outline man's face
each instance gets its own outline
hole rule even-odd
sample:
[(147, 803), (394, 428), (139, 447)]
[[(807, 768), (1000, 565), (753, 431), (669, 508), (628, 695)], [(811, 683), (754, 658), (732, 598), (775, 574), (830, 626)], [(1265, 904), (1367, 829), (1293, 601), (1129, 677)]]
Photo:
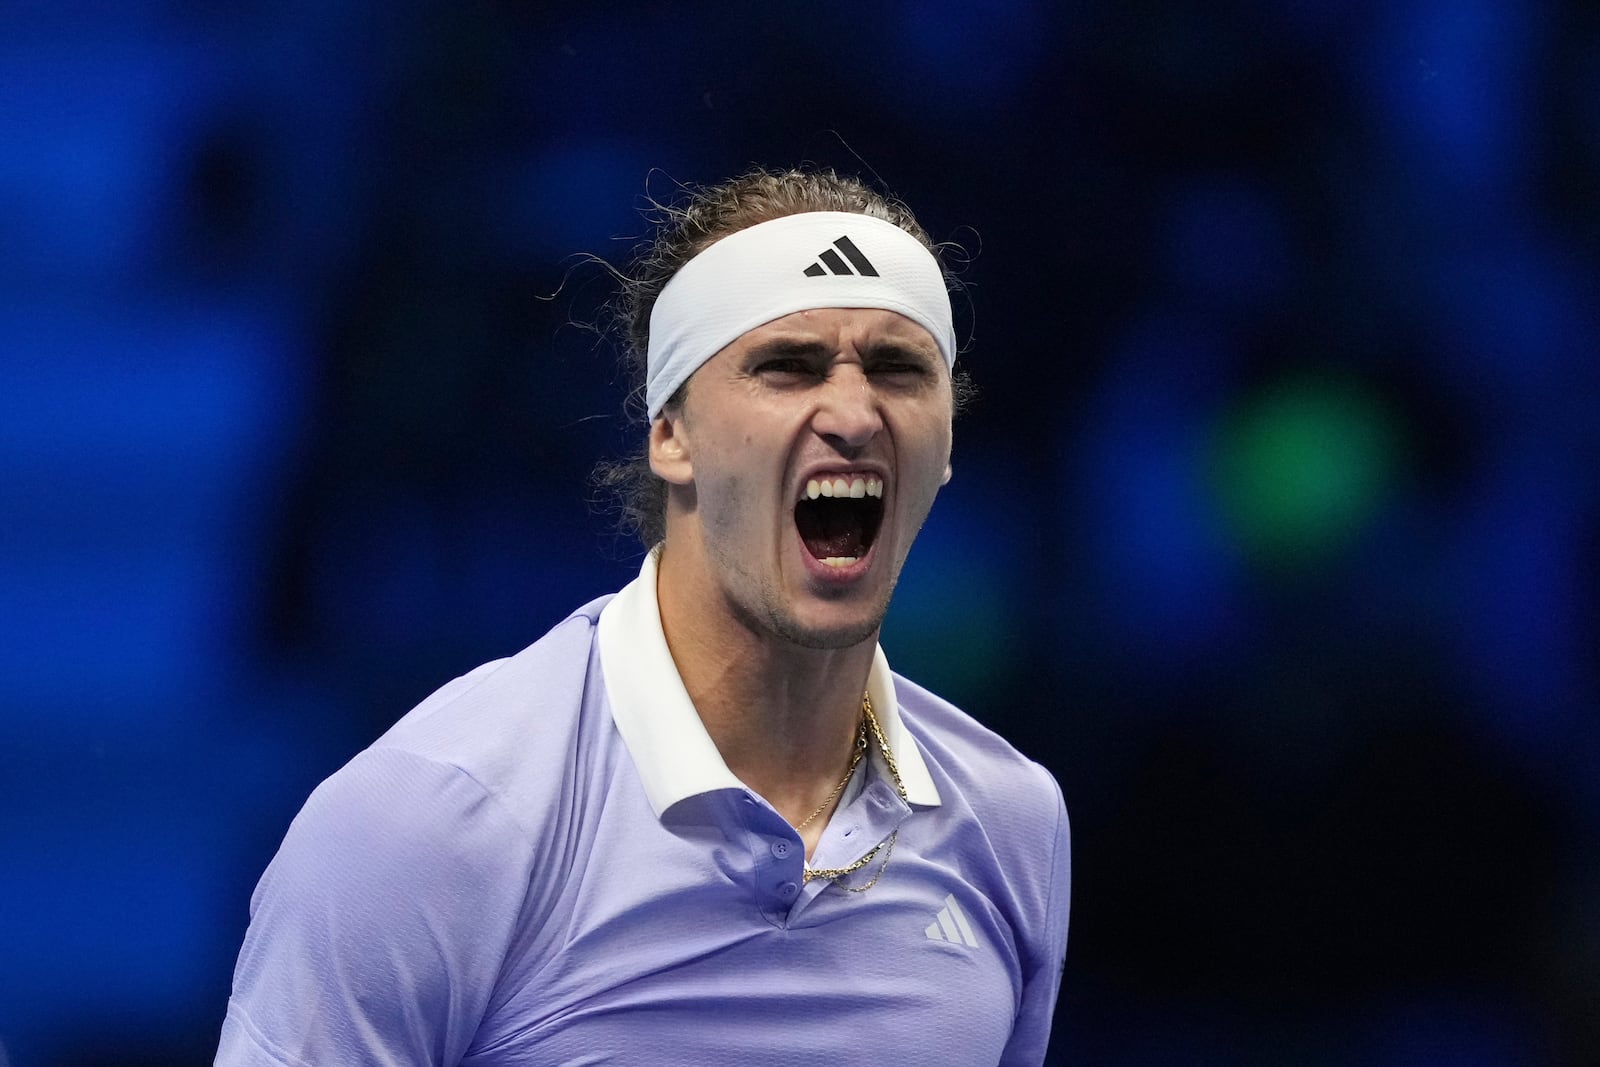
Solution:
[(697, 541), (717, 589), (708, 590), (707, 610), (725, 609), (745, 627), (808, 648), (846, 648), (876, 636), (905, 557), (950, 469), (952, 402), (950, 374), (929, 332), (897, 313), (876, 309), (819, 309), (790, 314), (746, 333), (700, 367), (690, 380), (681, 410), (667, 413), (652, 427), (651, 458), (656, 473), (686, 490), (676, 495), (688, 505), (669, 514), (667, 556), (687, 538)]

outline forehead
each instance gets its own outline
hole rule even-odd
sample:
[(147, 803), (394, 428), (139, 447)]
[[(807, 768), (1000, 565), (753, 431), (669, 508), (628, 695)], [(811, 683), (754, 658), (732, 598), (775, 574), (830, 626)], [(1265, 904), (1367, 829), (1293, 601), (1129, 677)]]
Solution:
[(864, 349), (887, 346), (919, 352), (942, 362), (937, 343), (927, 329), (897, 312), (878, 308), (823, 308), (805, 310), (788, 314), (751, 329), (732, 342), (724, 351), (747, 351), (773, 344), (792, 345), (819, 345), (835, 353), (846, 348)]

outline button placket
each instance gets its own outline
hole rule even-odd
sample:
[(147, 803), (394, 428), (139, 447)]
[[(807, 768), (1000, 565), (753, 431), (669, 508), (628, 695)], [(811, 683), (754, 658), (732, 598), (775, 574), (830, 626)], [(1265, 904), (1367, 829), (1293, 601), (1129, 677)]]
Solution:
[(875, 782), (868, 785), (849, 808), (843, 821), (836, 819), (825, 832), (813, 860), (813, 867), (845, 867), (890, 837), (912, 811), (892, 789), (882, 782)]
[(786, 911), (800, 893), (800, 878), (804, 868), (802, 847), (793, 831), (779, 815), (749, 793), (742, 799), (746, 817), (744, 821), (754, 866), (754, 887), (765, 909), (775, 906), (781, 911)]
[(770, 872), (763, 880), (763, 887), (774, 894), (786, 905), (792, 903), (798, 894), (800, 879), (804, 869), (803, 850), (799, 844), (784, 837), (769, 838), (768, 851), (771, 857), (763, 866)]

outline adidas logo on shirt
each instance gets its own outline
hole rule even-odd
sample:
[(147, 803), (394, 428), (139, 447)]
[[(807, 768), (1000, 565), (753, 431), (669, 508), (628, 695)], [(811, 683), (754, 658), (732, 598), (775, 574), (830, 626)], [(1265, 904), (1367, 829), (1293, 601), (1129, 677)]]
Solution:
[(830, 272), (835, 275), (855, 275), (877, 277), (879, 272), (848, 236), (842, 236), (833, 242), (833, 246), (820, 253), (819, 260), (804, 269), (803, 274), (808, 277), (821, 277)]
[(964, 944), (968, 947), (975, 948), (979, 947), (979, 942), (967, 917), (952, 894), (944, 898), (944, 906), (937, 912), (935, 921), (925, 929), (927, 939), (957, 944)]

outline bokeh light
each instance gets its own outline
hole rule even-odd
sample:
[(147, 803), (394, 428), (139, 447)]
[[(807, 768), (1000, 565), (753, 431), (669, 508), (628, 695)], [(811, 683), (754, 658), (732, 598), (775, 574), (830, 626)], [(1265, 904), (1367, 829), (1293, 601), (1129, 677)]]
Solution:
[(1383, 408), (1368, 392), (1351, 383), (1322, 381), (1309, 377), (1278, 382), (1247, 399), (1223, 421), (1218, 437), (1214, 475), (1218, 503), (1238, 546), (1254, 561), (1269, 565), (1306, 565), (1324, 562), (1368, 528), (1392, 491), (1398, 475), (1400, 434)]

